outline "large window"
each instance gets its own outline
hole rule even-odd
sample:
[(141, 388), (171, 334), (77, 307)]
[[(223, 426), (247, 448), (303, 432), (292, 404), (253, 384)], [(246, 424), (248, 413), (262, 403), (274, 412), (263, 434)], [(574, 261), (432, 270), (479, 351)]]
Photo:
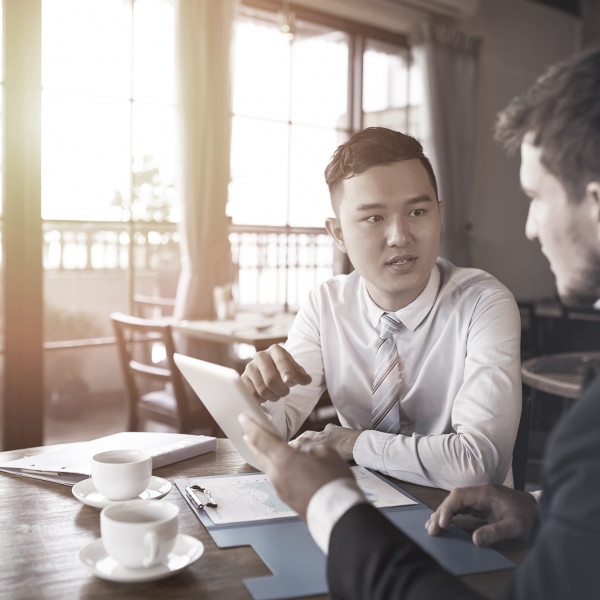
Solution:
[(45, 385), (47, 414), (51, 417), (69, 416), (90, 408), (95, 398), (104, 403), (112, 393), (122, 395), (114, 346), (97, 344), (73, 348), (72, 340), (112, 337), (109, 315), (113, 310), (131, 311), (134, 294), (174, 297), (177, 280), (179, 253), (176, 225), (178, 218), (175, 191), (174, 14), (170, 0), (42, 0), (42, 210), (44, 245)]

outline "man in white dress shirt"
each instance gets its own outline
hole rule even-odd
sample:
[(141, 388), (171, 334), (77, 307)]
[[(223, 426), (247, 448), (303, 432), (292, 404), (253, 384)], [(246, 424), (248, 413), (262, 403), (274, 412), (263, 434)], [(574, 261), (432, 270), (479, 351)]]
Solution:
[[(444, 488), (487, 482), (511, 483), (511, 458), (521, 411), (519, 312), (512, 294), (496, 279), (481, 270), (458, 268), (439, 256), (443, 203), (438, 200), (436, 178), (419, 142), (412, 137), (386, 128), (369, 128), (358, 133), (337, 149), (325, 172), (335, 214), (325, 224), (339, 249), (347, 254), (355, 270), (351, 274), (334, 277), (313, 291), (295, 320), (286, 343), (256, 354), (241, 378), (263, 407), (286, 440), (295, 434), (326, 389), (342, 426), (328, 425), (323, 432), (305, 432), (291, 443), (299, 448), (306, 444), (327, 443), (348, 460), (410, 482)], [(398, 330), (391, 336), (398, 356), (393, 366), (396, 404), (388, 408), (392, 424), (378, 424), (373, 399), (373, 381), (383, 313), (395, 321)]]

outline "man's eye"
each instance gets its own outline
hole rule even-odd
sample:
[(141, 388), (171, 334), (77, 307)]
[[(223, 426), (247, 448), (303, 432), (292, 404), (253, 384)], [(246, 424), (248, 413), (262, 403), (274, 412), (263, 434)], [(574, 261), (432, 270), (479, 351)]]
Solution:
[(379, 222), (380, 221), (384, 218), (379, 215), (374, 215), (369, 217), (366, 220), (371, 223)]
[(412, 211), (411, 210), (410, 216), (414, 216), (418, 217), (423, 216), (427, 213), (426, 209), (416, 209)]

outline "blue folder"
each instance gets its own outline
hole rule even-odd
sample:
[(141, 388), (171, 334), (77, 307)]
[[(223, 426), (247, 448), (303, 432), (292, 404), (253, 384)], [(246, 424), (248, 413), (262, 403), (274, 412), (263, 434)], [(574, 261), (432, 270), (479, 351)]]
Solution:
[[(326, 557), (313, 540), (305, 524), (297, 517), (228, 524), (214, 524), (205, 511), (197, 508), (185, 492), (186, 485), (191, 485), (198, 479), (205, 481), (213, 477), (199, 477), (186, 480), (176, 479), (175, 484), (192, 509), (204, 525), (218, 547), (223, 548), (251, 545), (272, 572), (272, 576), (267, 576), (245, 579), (244, 583), (254, 600), (276, 600), (329, 593), (326, 578)], [(447, 570), (457, 576), (514, 568), (515, 564), (491, 548), (477, 548), (467, 533), (453, 524), (440, 536), (428, 536), (424, 525), (433, 511), (397, 486), (382, 477), (385, 482), (415, 501), (415, 505), (381, 508), (381, 512)]]

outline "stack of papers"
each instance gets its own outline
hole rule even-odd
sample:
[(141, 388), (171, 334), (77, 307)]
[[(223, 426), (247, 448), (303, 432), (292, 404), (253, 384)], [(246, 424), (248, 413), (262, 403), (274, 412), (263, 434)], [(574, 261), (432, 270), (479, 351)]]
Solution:
[(207, 436), (171, 433), (137, 432), (123, 432), (85, 442), (70, 444), (66, 448), (26, 457), (12, 461), (0, 463), (0, 470), (11, 473), (58, 483), (71, 486), (91, 476), (91, 459), (97, 453), (109, 450), (124, 449), (140, 449), (148, 451), (152, 456), (154, 469), (216, 450), (217, 442), (216, 438)]

